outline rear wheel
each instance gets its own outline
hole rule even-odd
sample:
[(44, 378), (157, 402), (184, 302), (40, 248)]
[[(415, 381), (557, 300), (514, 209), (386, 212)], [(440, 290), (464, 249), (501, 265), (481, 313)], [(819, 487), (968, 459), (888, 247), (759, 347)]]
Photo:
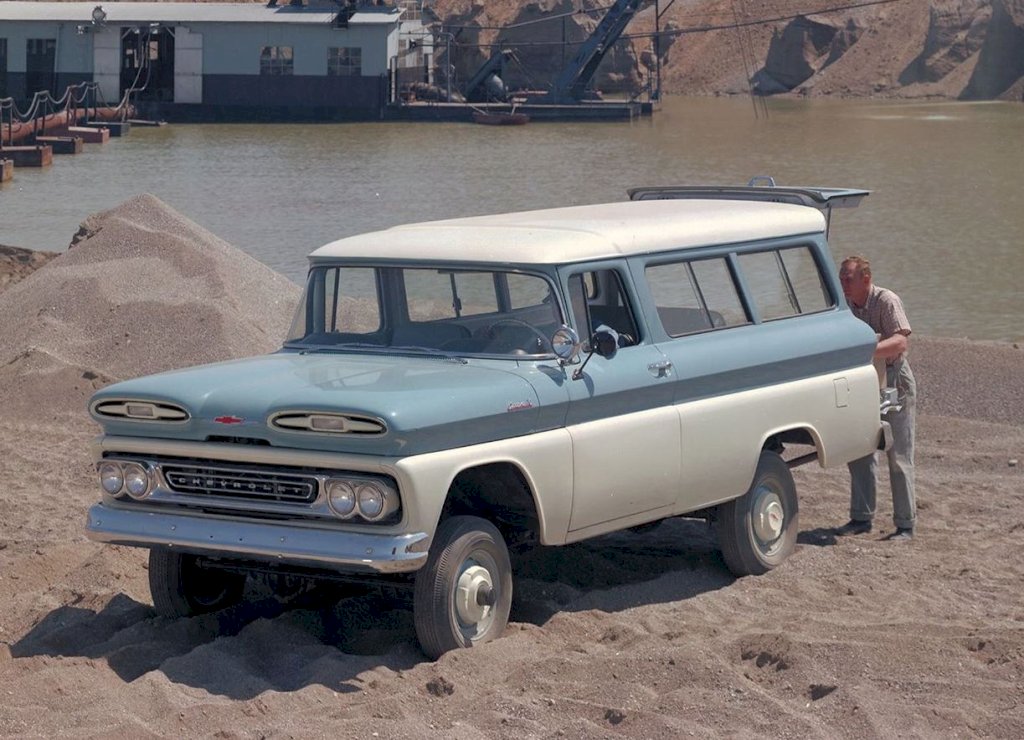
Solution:
[(241, 602), (246, 578), (245, 574), (201, 567), (196, 556), (168, 550), (152, 549), (149, 556), (149, 581), (151, 594), (156, 611), (162, 616), (173, 617), (187, 617), (223, 609)]
[(775, 567), (791, 554), (795, 547), (798, 528), (798, 502), (795, 485), (788, 466), (776, 452), (762, 451), (751, 487), (744, 495), (719, 507), (718, 522), (720, 544), (727, 567), (737, 576), (762, 574)]
[(469, 647), (491, 641), (502, 634), (508, 622), (512, 595), (512, 576), (508, 551), (500, 532), (489, 522), (476, 516), (456, 516), (446, 520), (439, 526), (430, 549), (427, 562), (416, 575), (414, 595), (414, 619), (417, 635), (424, 651), (431, 659), (457, 648)]

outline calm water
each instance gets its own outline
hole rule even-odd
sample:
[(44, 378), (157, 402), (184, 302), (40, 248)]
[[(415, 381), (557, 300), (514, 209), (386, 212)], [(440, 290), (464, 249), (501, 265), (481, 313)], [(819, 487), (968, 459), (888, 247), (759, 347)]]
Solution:
[(835, 257), (859, 251), (872, 258), (877, 283), (901, 292), (915, 330), (923, 334), (1009, 340), (1023, 339), (1024, 294), (1019, 286), (1024, 268), (1024, 105), (998, 104), (771, 101), (769, 118), (756, 119), (748, 99), (673, 99), (651, 120), (619, 124), (532, 124), (525, 127), (494, 128), (468, 124), (186, 125), (133, 129), (129, 135), (75, 157), (61, 157), (47, 170), (18, 169), (15, 180), (0, 187), (0, 244), (62, 251), (84, 217), (142, 192), (152, 193), (200, 224), (298, 282), (305, 273), (305, 255), (328, 240), (411, 221), (621, 199), (630, 185), (744, 183), (753, 174), (771, 174), (782, 184), (866, 187), (874, 192), (859, 209), (836, 212), (831, 239)]

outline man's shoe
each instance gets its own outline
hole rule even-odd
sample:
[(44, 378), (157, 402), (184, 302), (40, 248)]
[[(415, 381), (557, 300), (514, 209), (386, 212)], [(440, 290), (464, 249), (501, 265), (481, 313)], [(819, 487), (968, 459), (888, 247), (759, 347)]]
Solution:
[(885, 538), (888, 541), (911, 541), (914, 537), (914, 532), (912, 528), (897, 528), (896, 531)]
[(864, 534), (871, 532), (872, 528), (872, 521), (851, 520), (850, 521), (834, 530), (834, 534), (841, 537), (846, 536)]

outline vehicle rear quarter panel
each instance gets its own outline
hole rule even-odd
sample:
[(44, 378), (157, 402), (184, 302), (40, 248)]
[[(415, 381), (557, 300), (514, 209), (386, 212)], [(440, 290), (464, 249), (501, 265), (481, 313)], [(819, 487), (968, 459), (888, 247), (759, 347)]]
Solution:
[(879, 427), (877, 377), (869, 365), (781, 384), (679, 404), (683, 438), (682, 450), (684, 482), (676, 513), (685, 513), (737, 497), (749, 488), (764, 442), (775, 433), (791, 429), (807, 429), (818, 443), (821, 466), (839, 465), (869, 454), (875, 449)]

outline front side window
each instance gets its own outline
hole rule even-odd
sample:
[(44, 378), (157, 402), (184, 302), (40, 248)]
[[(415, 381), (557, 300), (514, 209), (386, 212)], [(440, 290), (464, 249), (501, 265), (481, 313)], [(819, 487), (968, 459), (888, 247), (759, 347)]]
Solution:
[(598, 328), (607, 327), (618, 333), (620, 346), (630, 346), (639, 343), (640, 337), (636, 320), (625, 290), (621, 275), (615, 270), (606, 269), (573, 274), (570, 278), (570, 298), (577, 324), (577, 330), (584, 339), (590, 337)]
[(327, 72), (328, 76), (361, 76), (362, 72), (361, 61), (361, 49), (357, 47), (329, 47), (328, 52), (328, 59)]
[(723, 327), (741, 325), (749, 322), (725, 257), (685, 261), (646, 267), (646, 275), (658, 312), (660, 320), (667, 334), (674, 337)]
[(482, 269), (422, 268), (383, 266), (319, 266), (312, 269), (285, 346), (360, 351), (442, 352), (446, 354), (508, 356), (551, 354), (550, 337), (564, 323), (553, 286), (544, 276)]
[(293, 48), (288, 46), (262, 46), (260, 54), (260, 75), (270, 76), (293, 75), (294, 66), (293, 53)]

